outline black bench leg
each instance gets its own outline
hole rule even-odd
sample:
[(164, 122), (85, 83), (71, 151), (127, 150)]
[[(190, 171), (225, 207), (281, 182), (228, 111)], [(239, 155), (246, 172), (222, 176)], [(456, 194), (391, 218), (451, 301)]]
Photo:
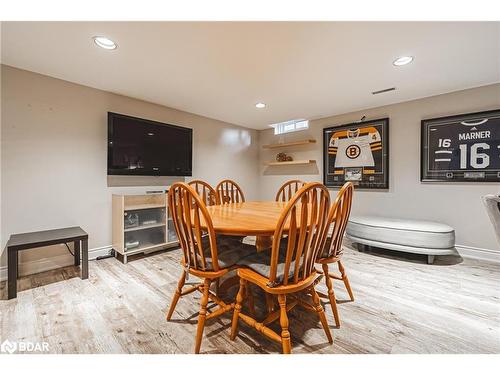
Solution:
[(12, 299), (17, 297), (17, 289), (18, 259), (17, 261), (18, 251), (13, 251), (8, 250), (8, 299)]
[(80, 240), (76, 240), (78, 241), (74, 241), (74, 264), (75, 266), (79, 266), (80, 264)]
[(82, 240), (82, 271), (81, 278), (84, 279), (88, 279), (88, 238)]

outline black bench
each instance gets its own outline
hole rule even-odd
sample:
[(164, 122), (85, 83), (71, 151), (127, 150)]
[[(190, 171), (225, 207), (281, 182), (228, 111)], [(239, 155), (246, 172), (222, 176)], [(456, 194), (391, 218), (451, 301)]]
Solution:
[(7, 243), (8, 267), (8, 299), (12, 299), (17, 297), (18, 256), (19, 251), (69, 242), (74, 242), (74, 266), (80, 266), (80, 252), (82, 257), (81, 278), (88, 279), (88, 234), (80, 227), (65, 228), (11, 235)]

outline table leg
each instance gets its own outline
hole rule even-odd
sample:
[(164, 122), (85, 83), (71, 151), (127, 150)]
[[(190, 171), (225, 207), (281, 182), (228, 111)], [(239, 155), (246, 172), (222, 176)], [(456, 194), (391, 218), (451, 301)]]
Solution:
[(81, 278), (84, 279), (88, 279), (88, 238), (86, 238), (82, 240), (82, 271)]
[(75, 241), (74, 242), (74, 264), (75, 266), (79, 266), (80, 264), (80, 247), (81, 241), (79, 240)]
[(17, 262), (18, 251), (12, 251), (8, 249), (8, 299), (12, 299), (17, 297), (17, 278), (18, 260)]
[(271, 248), (272, 246), (272, 236), (256, 236), (256, 243), (255, 245), (258, 252), (263, 251)]

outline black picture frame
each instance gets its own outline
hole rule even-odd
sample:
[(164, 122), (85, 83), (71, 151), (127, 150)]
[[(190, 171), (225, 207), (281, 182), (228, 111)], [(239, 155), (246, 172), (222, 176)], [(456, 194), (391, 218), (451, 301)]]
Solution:
[[(323, 182), (326, 187), (341, 187), (345, 182), (350, 180), (358, 189), (380, 190), (389, 189), (389, 118), (382, 118), (378, 119), (351, 123), (328, 127), (323, 129)], [(339, 155), (332, 155), (331, 152), (344, 152), (350, 158), (347, 151), (354, 145), (348, 145), (339, 141), (338, 149), (332, 149), (330, 141), (337, 134), (341, 134), (345, 131), (349, 133), (354, 131), (359, 130), (358, 135), (373, 136), (368, 145), (364, 141), (364, 151), (368, 152), (369, 164), (373, 161), (373, 166), (369, 165), (353, 167), (351, 166), (347, 167), (337, 163)], [(356, 146), (358, 151), (358, 157), (361, 152), (359, 147)], [(373, 127), (376, 131), (368, 130)], [(347, 136), (342, 138), (351, 138)]]
[[(500, 182), (500, 109), (485, 111), (475, 112), (421, 120), (420, 175), (421, 182), (473, 182), (477, 183), (494, 182)], [(488, 164), (492, 159), (499, 168), (471, 168), (472, 154), (470, 147), (478, 143), (486, 143), (490, 149), (481, 150), (481, 155), (488, 154)], [(486, 131), (490, 132), (490, 138), (483, 138), (473, 139), (459, 140), (467, 133), (477, 132), (479, 136)], [(432, 160), (432, 152), (446, 152), (446, 158)], [(444, 147), (442, 141), (449, 140), (450, 144)], [(447, 138), (439, 138), (439, 134), (447, 134)], [(491, 121), (488, 126), (483, 126), (487, 121)], [(459, 170), (454, 166), (459, 163)], [(462, 153), (466, 154), (462, 160)], [(443, 126), (439, 131), (438, 126)], [(461, 168), (463, 163), (466, 168)], [(469, 128), (463, 128), (462, 124)], [(459, 147), (464, 147), (464, 151)], [(440, 160), (439, 164), (435, 160)]]

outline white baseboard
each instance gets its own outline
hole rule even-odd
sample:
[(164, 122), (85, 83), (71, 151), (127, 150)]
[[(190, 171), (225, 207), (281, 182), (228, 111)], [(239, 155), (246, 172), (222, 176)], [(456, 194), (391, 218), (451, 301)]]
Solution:
[(459, 253), (463, 258), (468, 258), (475, 259), (484, 260), (497, 263), (500, 263), (500, 250), (495, 250), (479, 248), (461, 245), (456, 245), (455, 247)]
[[(73, 264), (74, 260), (73, 256), (70, 253), (44, 258), (33, 261), (21, 263), (19, 265), (19, 275), (22, 276), (46, 271), (71, 265)], [(99, 256), (107, 255), (112, 248), (112, 245), (91, 249), (89, 249), (89, 260), (95, 259)], [(7, 280), (7, 266), (0, 267), (0, 281)]]

